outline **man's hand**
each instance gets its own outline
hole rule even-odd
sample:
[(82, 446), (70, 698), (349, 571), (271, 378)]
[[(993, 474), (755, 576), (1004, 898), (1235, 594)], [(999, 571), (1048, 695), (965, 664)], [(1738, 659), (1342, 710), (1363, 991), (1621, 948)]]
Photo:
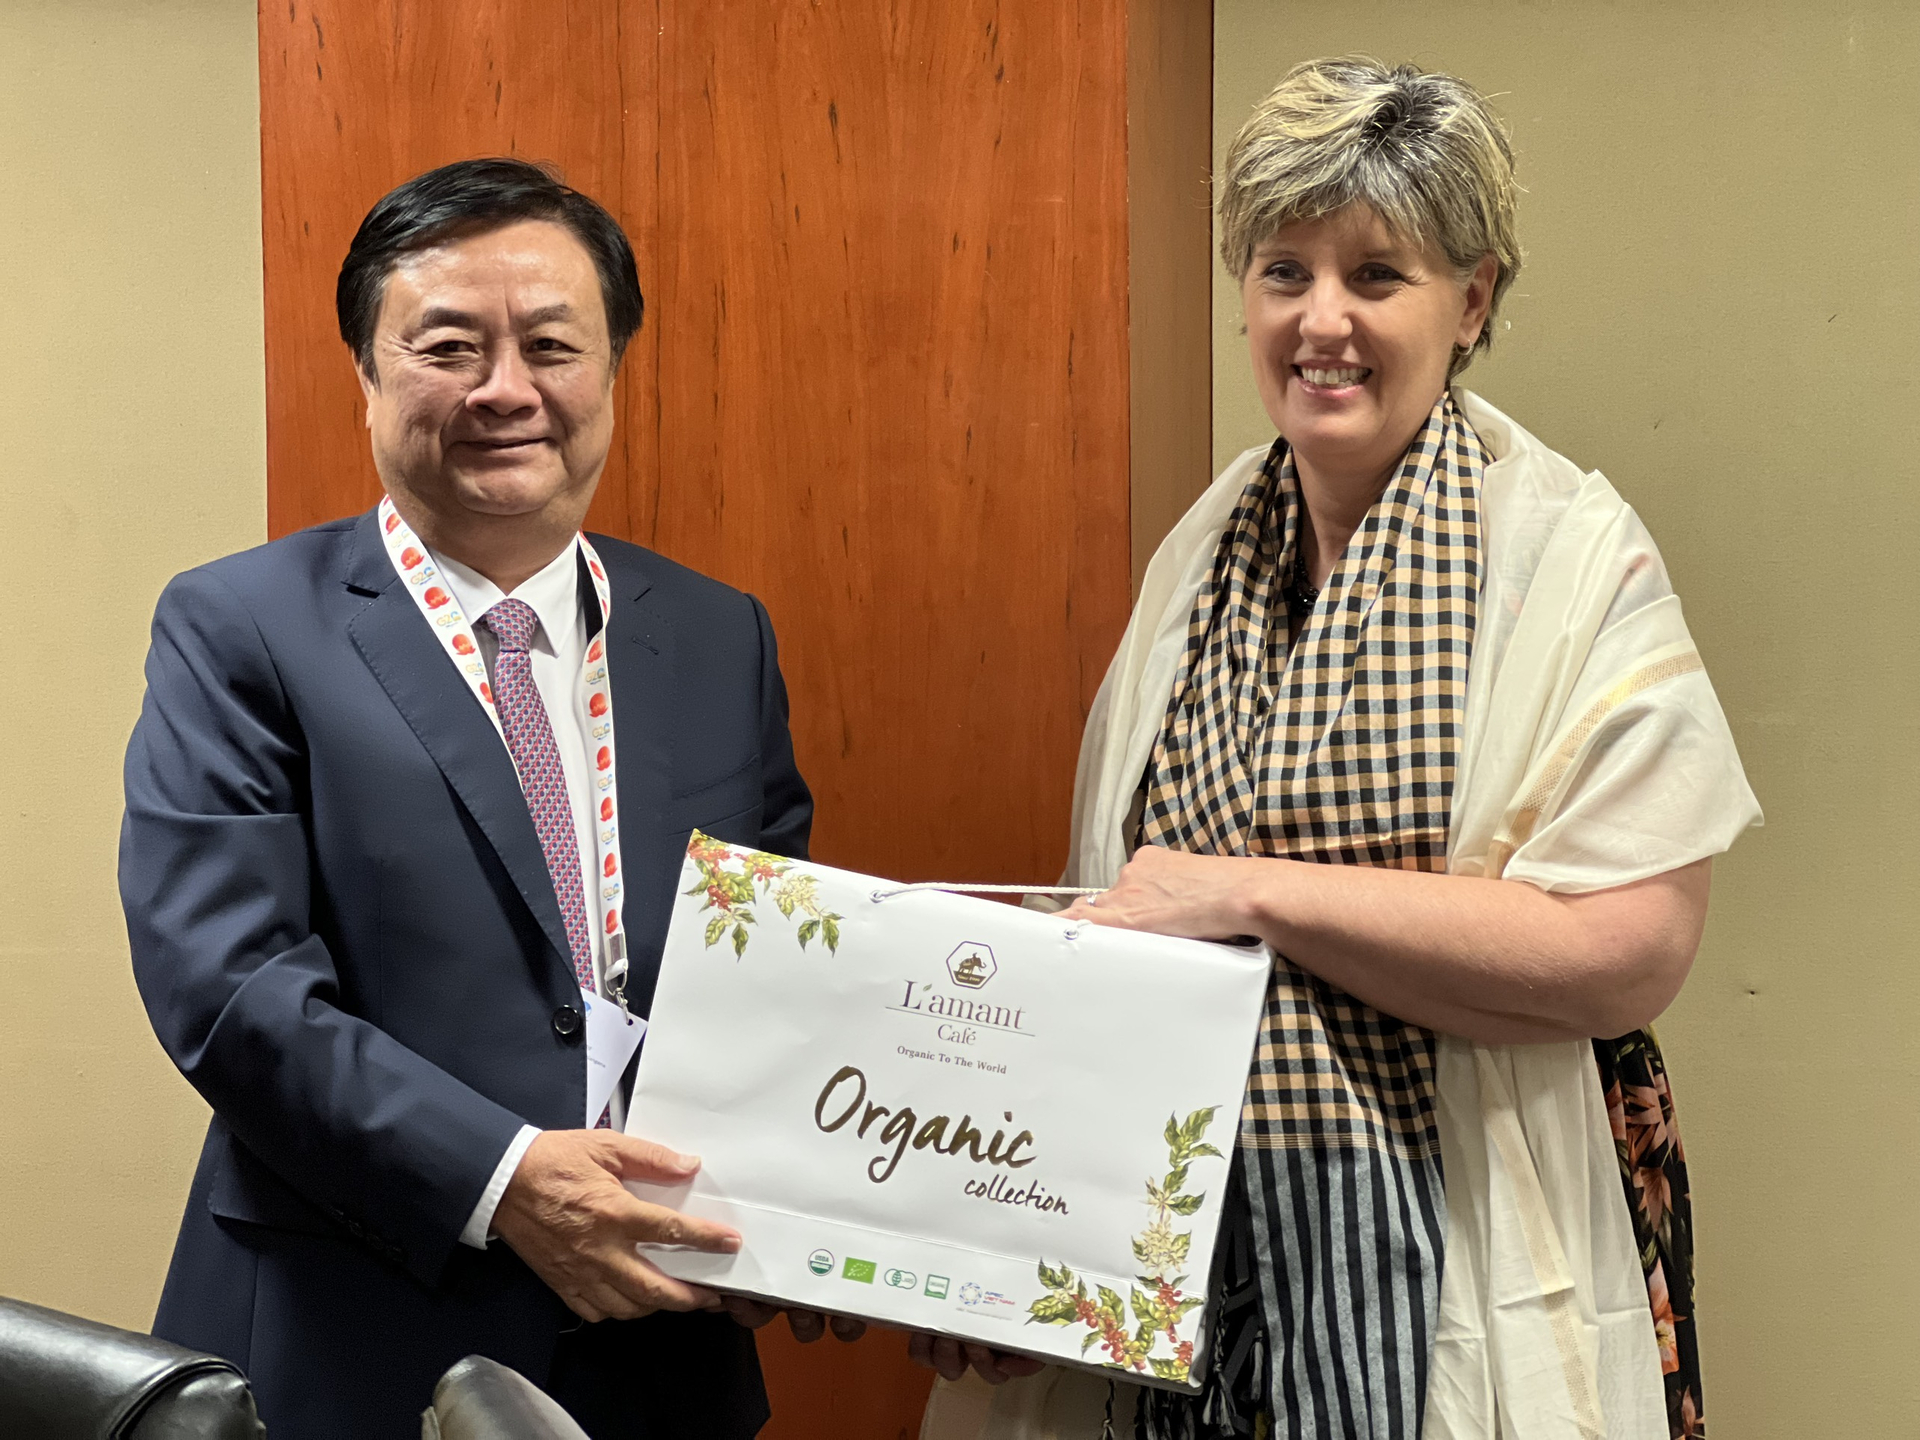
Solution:
[(917, 1332), (909, 1335), (909, 1356), (915, 1363), (934, 1369), (950, 1382), (959, 1380), (970, 1366), (988, 1383), (998, 1385), (1010, 1379), (1030, 1376), (1045, 1368), (1044, 1363), (1031, 1357), (1004, 1352), (949, 1337)]
[(582, 1319), (632, 1319), (660, 1310), (686, 1311), (721, 1308), (718, 1294), (668, 1277), (635, 1252), (636, 1243), (669, 1244), (726, 1254), (739, 1250), (740, 1236), (729, 1228), (640, 1201), (621, 1185), (623, 1179), (669, 1184), (685, 1181), (698, 1170), (698, 1160), (611, 1130), (543, 1131), (529, 1146), (507, 1186), (494, 1215), (492, 1228)]
[(865, 1322), (853, 1317), (836, 1315), (828, 1316), (816, 1311), (791, 1307), (778, 1307), (746, 1296), (727, 1295), (722, 1297), (723, 1307), (736, 1322), (748, 1328), (759, 1329), (785, 1310), (791, 1332), (800, 1343), (810, 1343), (819, 1340), (829, 1327), (837, 1339), (848, 1342), (858, 1340), (867, 1331)]

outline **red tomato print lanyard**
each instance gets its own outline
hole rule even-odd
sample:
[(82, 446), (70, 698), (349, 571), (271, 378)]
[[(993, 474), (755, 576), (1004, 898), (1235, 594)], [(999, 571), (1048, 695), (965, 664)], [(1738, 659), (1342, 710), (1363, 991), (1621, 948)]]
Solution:
[[(579, 683), (586, 713), (590, 718), (590, 761), (597, 806), (595, 830), (599, 903), (597, 909), (606, 940), (604, 990), (624, 1008), (627, 951), (622, 913), (622, 877), (617, 827), (614, 724), (605, 643), (611, 593), (602, 563), (583, 533), (575, 539), (590, 571), (602, 621), (601, 632), (589, 643)], [(383, 496), (377, 509), (382, 536), (392, 565), (506, 747), (506, 736), (493, 700), (488, 675), (469, 621), (426, 548), (394, 508), (389, 497)]]

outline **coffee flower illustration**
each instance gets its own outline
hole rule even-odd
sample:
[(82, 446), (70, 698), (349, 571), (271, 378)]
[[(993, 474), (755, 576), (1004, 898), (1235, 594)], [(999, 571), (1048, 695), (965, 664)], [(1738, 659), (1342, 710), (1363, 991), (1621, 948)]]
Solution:
[(795, 935), (803, 951), (813, 939), (821, 937), (830, 953), (837, 953), (842, 916), (824, 909), (818, 897), (818, 877), (795, 869), (791, 860), (765, 852), (739, 850), (696, 830), (691, 836), (687, 854), (697, 867), (699, 879), (684, 894), (704, 897), (700, 912), (715, 911), (705, 927), (704, 944), (709, 949), (730, 933), (736, 960), (744, 954), (750, 939), (749, 927), (758, 924), (754, 906), (760, 901), (769, 899), (788, 922), (802, 915)]
[[(1192, 1112), (1183, 1123), (1171, 1115), (1165, 1129), (1170, 1169), (1162, 1178), (1146, 1180), (1147, 1202), (1153, 1213), (1148, 1226), (1131, 1242), (1140, 1271), (1127, 1299), (1103, 1284), (1093, 1291), (1064, 1264), (1056, 1268), (1040, 1261), (1037, 1274), (1045, 1293), (1029, 1305), (1029, 1323), (1087, 1326), (1090, 1332), (1082, 1341), (1083, 1356), (1098, 1346), (1103, 1365), (1184, 1383), (1189, 1380), (1195, 1344), (1182, 1328), (1190, 1314), (1204, 1305), (1205, 1295), (1184, 1292), (1192, 1232), (1174, 1230), (1175, 1217), (1193, 1216), (1204, 1201), (1204, 1193), (1185, 1193), (1192, 1162), (1204, 1158), (1224, 1158), (1218, 1149), (1203, 1140), (1217, 1110), (1213, 1107)], [(1157, 1353), (1163, 1342), (1170, 1353)]]

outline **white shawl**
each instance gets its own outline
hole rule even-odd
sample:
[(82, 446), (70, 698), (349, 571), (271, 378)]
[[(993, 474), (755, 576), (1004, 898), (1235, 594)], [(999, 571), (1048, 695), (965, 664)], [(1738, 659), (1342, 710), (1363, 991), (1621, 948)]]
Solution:
[[(1478, 397), (1456, 389), (1456, 400), (1493, 457), (1482, 487), (1484, 579), (1452, 811), (1449, 872), (1523, 880), (1551, 891), (1584, 892), (1625, 884), (1722, 852), (1760, 814), (1657, 551), (1640, 520), (1599, 472), (1584, 473)], [(1650, 1309), (1592, 1051), (1586, 1042), (1493, 1047), (1440, 1037), (1437, 1103), (1449, 1227), (1423, 1440), (1666, 1440), (1668, 1428)], [(1086, 724), (1076, 781), (1066, 885), (1110, 885), (1127, 857), (1126, 819), (1166, 713), (1195, 601), (1235, 503), (1268, 451), (1258, 446), (1232, 462), (1161, 544)], [(1071, 1440), (1099, 1435), (1106, 1383), (1057, 1369), (994, 1393), (942, 1384), (929, 1404), (922, 1440)]]

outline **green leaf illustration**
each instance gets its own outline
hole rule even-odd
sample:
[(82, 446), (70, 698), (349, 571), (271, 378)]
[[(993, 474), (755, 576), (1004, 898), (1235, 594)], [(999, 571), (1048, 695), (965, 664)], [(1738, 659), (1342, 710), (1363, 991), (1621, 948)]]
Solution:
[(822, 917), (821, 921), (825, 940), (830, 953), (837, 953), (837, 947), (840, 941), (839, 916), (830, 914)]
[(797, 932), (797, 937), (803, 951), (819, 930), (820, 921), (809, 919), (800, 925)]
[(747, 930), (744, 924), (736, 924), (733, 930), (733, 948), (737, 959), (744, 953), (749, 939)]
[[(1147, 1371), (1160, 1378), (1187, 1382), (1190, 1368), (1180, 1355), (1191, 1352), (1192, 1338), (1181, 1338), (1180, 1325), (1205, 1304), (1205, 1295), (1184, 1293), (1189, 1277), (1184, 1272), (1191, 1256), (1192, 1232), (1174, 1230), (1175, 1217), (1196, 1214), (1206, 1195), (1183, 1193), (1193, 1159), (1223, 1156), (1202, 1141), (1217, 1112), (1217, 1106), (1190, 1113), (1184, 1121), (1171, 1115), (1164, 1133), (1169, 1152), (1169, 1169), (1164, 1183), (1149, 1177), (1144, 1184), (1153, 1219), (1130, 1243), (1142, 1270), (1126, 1299), (1106, 1284), (1096, 1285), (1096, 1303), (1087, 1303), (1087, 1281), (1063, 1264), (1056, 1269), (1040, 1262), (1036, 1273), (1047, 1294), (1031, 1303), (1032, 1316), (1049, 1324), (1083, 1323), (1089, 1332), (1081, 1338), (1081, 1354), (1090, 1357), (1101, 1346), (1100, 1365), (1122, 1371)], [(1174, 1347), (1172, 1358), (1152, 1353), (1163, 1344)]]
[(709, 921), (705, 931), (705, 945), (709, 948), (718, 942), (729, 923), (727, 915), (723, 912)]
[(1166, 1310), (1153, 1295), (1136, 1286), (1132, 1289), (1129, 1300), (1135, 1320), (1147, 1334), (1164, 1327)]
[(1073, 1296), (1065, 1293), (1053, 1293), (1031, 1302), (1029, 1323), (1060, 1325), (1072, 1322), (1076, 1317), (1076, 1306)]

